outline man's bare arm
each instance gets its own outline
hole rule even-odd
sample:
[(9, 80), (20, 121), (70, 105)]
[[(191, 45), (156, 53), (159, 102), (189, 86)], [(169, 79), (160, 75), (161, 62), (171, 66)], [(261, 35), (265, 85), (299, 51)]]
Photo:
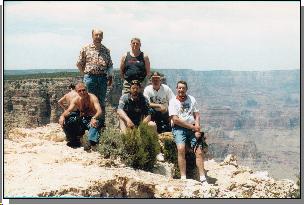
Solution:
[(194, 112), (195, 125), (196, 127), (200, 127), (200, 113), (198, 112)]
[(93, 118), (97, 119), (98, 118), (101, 116), (102, 112), (104, 112), (101, 108), (100, 104), (97, 97), (94, 95), (90, 94), (90, 96), (93, 102), (94, 107), (96, 111), (95, 115), (91, 118)]
[(149, 103), (149, 106), (152, 108), (156, 108), (160, 109), (161, 113), (162, 112), (166, 111), (166, 107), (164, 105), (155, 103)]
[(81, 75), (85, 74), (84, 73), (85, 66), (86, 62), (85, 59), (86, 61), (85, 57), (85, 53), (82, 49), (80, 52), (80, 54), (78, 60), (76, 64), (76, 66), (77, 66), (79, 70)]
[(144, 123), (147, 123), (151, 121), (151, 115), (147, 115), (143, 120)]
[(66, 108), (63, 103), (65, 100), (66, 102), (66, 95), (64, 95), (60, 100), (59, 98), (58, 103), (62, 109), (63, 108), (65, 111), (66, 109)]
[(194, 131), (197, 131), (197, 127), (194, 125), (186, 122), (180, 119), (179, 119), (177, 115), (173, 115), (171, 118), (174, 124), (178, 125), (185, 128), (190, 129)]
[(120, 65), (120, 73), (121, 79), (124, 79), (124, 73), (125, 65), (125, 61), (126, 55), (125, 55), (121, 58)]
[(129, 121), (133, 122), (132, 121), (127, 115), (124, 110), (120, 109), (118, 109), (117, 112), (120, 118), (121, 118), (125, 121), (127, 122)]
[(76, 106), (76, 104), (77, 98), (74, 98), (71, 102), (69, 106), (62, 114), (59, 119), (59, 123), (62, 127), (63, 126), (65, 121), (65, 117), (67, 117), (70, 113)]
[(150, 76), (150, 61), (148, 56), (144, 56), (145, 65), (147, 76), (148, 79)]

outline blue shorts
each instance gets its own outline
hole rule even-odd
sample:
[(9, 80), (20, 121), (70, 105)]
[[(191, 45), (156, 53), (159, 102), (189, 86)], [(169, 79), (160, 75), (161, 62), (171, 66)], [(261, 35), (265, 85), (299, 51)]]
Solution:
[[(194, 132), (192, 130), (178, 126), (174, 126), (172, 129), (173, 137), (174, 135), (175, 142), (177, 145), (182, 144), (189, 145), (190, 143), (191, 148), (193, 148), (197, 145), (197, 141)], [(200, 145), (199, 145), (200, 147), (202, 146)]]

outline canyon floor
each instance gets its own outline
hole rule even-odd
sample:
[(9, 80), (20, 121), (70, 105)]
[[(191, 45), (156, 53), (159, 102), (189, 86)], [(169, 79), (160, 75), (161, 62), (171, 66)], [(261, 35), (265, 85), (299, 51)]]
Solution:
[(219, 163), (212, 160), (205, 161), (205, 166), (208, 177), (208, 184), (201, 184), (200, 182), (190, 179), (185, 180), (173, 179), (170, 175), (171, 164), (164, 162), (158, 162), (155, 169), (154, 173), (137, 170), (127, 167), (118, 160), (113, 160), (105, 159), (97, 152), (85, 152), (82, 147), (77, 149), (73, 149), (67, 146), (64, 134), (58, 124), (49, 124), (42, 127), (28, 129), (24, 128), (16, 128), (11, 130), (4, 142), (4, 197), (12, 198), (19, 197), (76, 197), (121, 198), (290, 198), (298, 188), (294, 181), (290, 180), (276, 180), (270, 177), (266, 171), (254, 171), (248, 167), (238, 165), (236, 157), (232, 155), (227, 156), (225, 160)]

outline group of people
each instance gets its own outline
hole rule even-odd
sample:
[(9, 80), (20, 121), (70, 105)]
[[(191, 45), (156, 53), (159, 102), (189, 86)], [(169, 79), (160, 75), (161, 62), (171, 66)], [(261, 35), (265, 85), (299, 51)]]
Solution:
[[(188, 87), (185, 81), (178, 81), (176, 87), (176, 97), (170, 87), (162, 83), (162, 77), (160, 73), (156, 72), (150, 73), (150, 62), (148, 56), (140, 50), (141, 42), (139, 38), (131, 38), (131, 50), (124, 55), (121, 59), (120, 66), (120, 76), (124, 80), (122, 92), (117, 111), (121, 131), (125, 132), (136, 127), (141, 123), (146, 123), (155, 129), (159, 133), (172, 131), (177, 146), (178, 154), (178, 163), (181, 175), (181, 179), (186, 179), (186, 161), (185, 157), (186, 149), (186, 144), (190, 144), (195, 153), (197, 166), (200, 174), (200, 181), (206, 182), (202, 146), (197, 144), (198, 141), (201, 137), (200, 116), (196, 101), (194, 97), (187, 94)], [(66, 135), (67, 145), (75, 148), (80, 146), (80, 139), (88, 129), (88, 143), (83, 147), (87, 151), (93, 149), (98, 144), (101, 132), (100, 131), (105, 125), (105, 101), (107, 86), (111, 86), (113, 82), (113, 65), (109, 49), (104, 46), (101, 42), (103, 38), (103, 32), (98, 29), (92, 29), (92, 35), (93, 43), (87, 45), (82, 48), (76, 65), (83, 76), (83, 82), (79, 83), (75, 86), (70, 86), (71, 91), (60, 99), (58, 103), (64, 110), (59, 119), (59, 123), (62, 127)], [(150, 79), (151, 83), (144, 88), (142, 85), (145, 79)], [(63, 102), (67, 102), (65, 106)]]

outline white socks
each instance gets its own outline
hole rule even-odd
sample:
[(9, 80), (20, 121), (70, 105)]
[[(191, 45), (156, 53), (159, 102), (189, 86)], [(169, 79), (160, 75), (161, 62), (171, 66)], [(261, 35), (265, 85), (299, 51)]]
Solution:
[(206, 181), (206, 179), (205, 175), (201, 176), (200, 177), (200, 181), (202, 182)]
[[(201, 176), (200, 177), (200, 181), (202, 182), (206, 182), (207, 180), (205, 176), (205, 175)], [(186, 178), (186, 176), (181, 176), (181, 180), (185, 180)]]

